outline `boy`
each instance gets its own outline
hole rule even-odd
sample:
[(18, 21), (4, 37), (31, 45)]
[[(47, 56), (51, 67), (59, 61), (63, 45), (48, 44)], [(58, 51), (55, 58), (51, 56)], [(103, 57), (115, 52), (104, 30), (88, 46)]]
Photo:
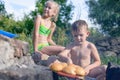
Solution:
[(100, 66), (101, 64), (101, 62), (97, 49), (94, 44), (86, 40), (89, 35), (89, 32), (87, 23), (83, 20), (77, 20), (79, 21), (75, 21), (72, 26), (72, 29), (71, 29), (74, 40), (74, 41), (67, 46), (59, 55), (61, 61), (66, 61), (64, 62), (72, 63), (76, 65), (78, 65), (84, 68), (87, 76), (95, 78), (98, 80), (104, 80), (105, 78), (105, 76), (106, 66)]

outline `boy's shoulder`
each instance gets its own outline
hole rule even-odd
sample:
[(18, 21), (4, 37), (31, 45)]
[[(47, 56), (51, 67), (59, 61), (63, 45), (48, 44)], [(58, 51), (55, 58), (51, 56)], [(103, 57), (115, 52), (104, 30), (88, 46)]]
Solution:
[(88, 44), (86, 45), (90, 48), (96, 47), (94, 43), (87, 41)]

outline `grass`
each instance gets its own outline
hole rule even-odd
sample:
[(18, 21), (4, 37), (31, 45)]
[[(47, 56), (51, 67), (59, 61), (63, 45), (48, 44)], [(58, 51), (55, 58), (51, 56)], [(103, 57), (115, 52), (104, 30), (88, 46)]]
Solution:
[(120, 56), (106, 56), (104, 55), (99, 57), (101, 57), (101, 60), (102, 64), (108, 64), (108, 62), (114, 62), (112, 63), (120, 64)]

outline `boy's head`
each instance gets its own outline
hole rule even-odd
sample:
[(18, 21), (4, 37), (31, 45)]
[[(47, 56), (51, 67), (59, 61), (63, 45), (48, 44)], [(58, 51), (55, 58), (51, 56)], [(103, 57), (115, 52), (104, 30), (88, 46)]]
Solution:
[(72, 34), (74, 38), (77, 43), (79, 42), (80, 44), (85, 41), (87, 40), (85, 39), (89, 36), (89, 32), (88, 25), (86, 22), (87, 21), (82, 20), (79, 20), (75, 21), (72, 25), (72, 29), (71, 27), (72, 33)]

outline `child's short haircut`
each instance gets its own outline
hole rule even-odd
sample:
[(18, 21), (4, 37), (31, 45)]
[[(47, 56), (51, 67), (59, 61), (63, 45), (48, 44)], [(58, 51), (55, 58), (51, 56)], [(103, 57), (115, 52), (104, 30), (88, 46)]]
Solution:
[(82, 28), (87, 29), (85, 30), (89, 30), (88, 27), (88, 23), (87, 25), (86, 21), (82, 20), (79, 20), (75, 21), (72, 25), (72, 31), (77, 31), (81, 29)]

